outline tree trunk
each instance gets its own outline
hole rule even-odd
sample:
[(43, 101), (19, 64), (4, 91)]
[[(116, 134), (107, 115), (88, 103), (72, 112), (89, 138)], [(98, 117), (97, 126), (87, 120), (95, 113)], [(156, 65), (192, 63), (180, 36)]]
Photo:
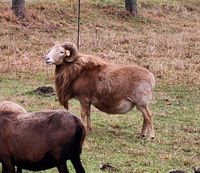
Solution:
[(126, 10), (130, 12), (135, 16), (138, 14), (137, 5), (137, 0), (125, 0), (125, 6)]
[(17, 17), (22, 18), (26, 17), (25, 16), (25, 0), (12, 0), (12, 9)]

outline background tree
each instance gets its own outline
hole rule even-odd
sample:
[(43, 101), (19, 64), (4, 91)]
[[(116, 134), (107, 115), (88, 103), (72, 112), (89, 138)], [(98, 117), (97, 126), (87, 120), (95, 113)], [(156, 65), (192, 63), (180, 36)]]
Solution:
[(135, 16), (138, 14), (137, 5), (137, 0), (125, 0), (125, 6), (126, 10), (130, 12)]
[(12, 9), (17, 17), (22, 18), (26, 17), (25, 16), (25, 0), (12, 0)]

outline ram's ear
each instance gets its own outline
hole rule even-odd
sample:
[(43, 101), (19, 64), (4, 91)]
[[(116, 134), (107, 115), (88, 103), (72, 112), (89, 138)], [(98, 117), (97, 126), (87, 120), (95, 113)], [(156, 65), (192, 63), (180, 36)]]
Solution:
[(71, 55), (70, 51), (69, 50), (65, 50), (65, 55), (66, 57), (70, 57)]
[(71, 52), (69, 50), (65, 50), (65, 61), (67, 62), (71, 62), (75, 60), (73, 56), (71, 56)]
[(65, 48), (66, 53), (65, 60), (67, 62), (71, 62), (75, 60), (78, 56), (78, 49), (77, 48), (73, 43), (69, 42), (64, 42), (66, 43), (62, 43), (61, 46)]
[(71, 62), (75, 60), (75, 58), (76, 57), (72, 56), (72, 52), (69, 51), (71, 50), (65, 49), (65, 56), (64, 60), (67, 62)]

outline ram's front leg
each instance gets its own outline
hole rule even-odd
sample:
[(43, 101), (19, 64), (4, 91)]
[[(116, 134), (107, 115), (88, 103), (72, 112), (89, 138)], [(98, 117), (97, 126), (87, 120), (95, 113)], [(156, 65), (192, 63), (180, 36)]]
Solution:
[(93, 128), (91, 128), (91, 122), (90, 111), (91, 103), (90, 105), (89, 101), (85, 100), (81, 100), (83, 101), (80, 101), (81, 109), (81, 113), (80, 111), (82, 121), (83, 121), (85, 128), (86, 126), (87, 131), (89, 131)]

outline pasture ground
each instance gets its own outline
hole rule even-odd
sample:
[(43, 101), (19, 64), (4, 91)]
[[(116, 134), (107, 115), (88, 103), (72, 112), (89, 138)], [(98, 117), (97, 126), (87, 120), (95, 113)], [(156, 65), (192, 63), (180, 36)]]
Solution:
[[(109, 61), (120, 64), (135, 63), (150, 69), (155, 74), (157, 81), (154, 97), (150, 108), (154, 116), (156, 139), (152, 141), (141, 140), (137, 138), (142, 126), (142, 118), (140, 112), (134, 110), (125, 115), (109, 115), (92, 108), (92, 119), (93, 131), (87, 135), (82, 154), (83, 163), (87, 173), (102, 173), (99, 167), (100, 163), (111, 163), (117, 170), (110, 170), (110, 172), (131, 173), (166, 173), (170, 170), (181, 169), (191, 173), (193, 165), (200, 168), (200, 74), (200, 2), (196, 0), (139, 0), (139, 16), (135, 18), (124, 12), (123, 2), (119, 0), (83, 0), (82, 5), (81, 30), (81, 52), (98, 55)], [(51, 1), (52, 0), (38, 1), (27, 1), (27, 18), (19, 21), (13, 16), (8, 3), (0, 1), (0, 101), (9, 100), (19, 103), (29, 111), (38, 111), (44, 109), (63, 109), (58, 102), (56, 96), (42, 96), (36, 95), (30, 92), (41, 86), (54, 86), (54, 67), (45, 65), (43, 56), (56, 40), (63, 41), (76, 41), (76, 21), (75, 2), (71, 0)], [(70, 110), (79, 115), (79, 105), (77, 101), (71, 99)], [(57, 171), (53, 169), (44, 172), (49, 173)], [(69, 161), (70, 172), (74, 171)]]

